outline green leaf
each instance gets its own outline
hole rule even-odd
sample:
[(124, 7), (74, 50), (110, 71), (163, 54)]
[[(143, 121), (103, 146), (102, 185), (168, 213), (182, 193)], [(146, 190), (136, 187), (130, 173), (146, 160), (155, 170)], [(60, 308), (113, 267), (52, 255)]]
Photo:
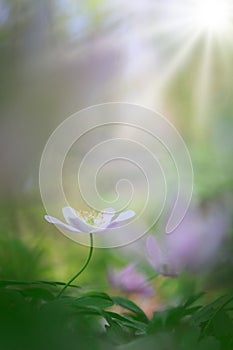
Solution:
[[(3, 324), (5, 327), (13, 329), (23, 327), (23, 320), (26, 319), (31, 310), (30, 305), (23, 297), (19, 291), (6, 289), (4, 290), (0, 290), (0, 323), (2, 328)], [(2, 329), (1, 327), (0, 332)]]
[(186, 308), (193, 304), (194, 303), (199, 299), (205, 294), (205, 292), (201, 292), (197, 294), (192, 296), (184, 303), (184, 307)]
[(45, 288), (40, 288), (35, 287), (31, 288), (27, 288), (22, 290), (21, 292), (24, 297), (28, 297), (45, 300), (53, 300), (55, 296), (47, 289)]
[(13, 308), (17, 306), (18, 305), (22, 305), (23, 307), (26, 303), (20, 292), (21, 291), (9, 289), (3, 289), (1, 290), (0, 291), (0, 306), (1, 310), (3, 308), (7, 309), (9, 306), (9, 308)]
[(178, 324), (180, 320), (190, 312), (188, 310), (181, 306), (182, 307), (177, 307), (169, 309), (168, 309), (166, 313), (167, 313), (165, 321), (167, 327), (168, 326), (173, 326), (174, 324)]
[(158, 312), (154, 312), (152, 319), (151, 319), (147, 328), (147, 333), (153, 333), (159, 331), (173, 328), (178, 326), (183, 318), (186, 316), (191, 315), (200, 308), (199, 306), (191, 308), (186, 308), (183, 306), (179, 306), (177, 307), (172, 307), (166, 310)]
[(107, 308), (113, 306), (114, 303), (112, 299), (105, 293), (95, 292), (90, 292), (92, 293), (87, 293), (82, 296), (78, 298), (73, 299), (73, 302), (71, 302), (77, 306), (84, 307), (97, 307), (102, 309)]
[(217, 340), (213, 337), (208, 336), (208, 337), (203, 338), (198, 345), (197, 350), (220, 350), (220, 344), (218, 340)]
[(157, 334), (156, 335), (156, 336), (152, 335), (144, 337), (138, 337), (138, 339), (132, 341), (127, 344), (123, 344), (123, 345), (117, 347), (117, 350), (143, 350), (141, 349), (148, 350), (178, 350), (178, 347), (175, 346), (171, 333), (166, 332), (162, 332)]
[(134, 320), (134, 319), (127, 315), (124, 315), (124, 316), (114, 312), (108, 311), (104, 313), (106, 313), (113, 319), (115, 319), (119, 321), (122, 326), (125, 326), (134, 329), (139, 330), (143, 333), (145, 333), (146, 325), (145, 323)]
[[(33, 285), (38, 285), (43, 284), (52, 286), (57, 287), (59, 285), (63, 286), (67, 284), (65, 282), (53, 281), (23, 281), (7, 280), (3, 280), (1, 281), (0, 282), (0, 287), (13, 286)], [(79, 289), (82, 287), (75, 285), (69, 285), (69, 287), (77, 288)]]
[(200, 309), (195, 313), (194, 314), (192, 318), (192, 322), (196, 325), (198, 325), (207, 321), (211, 320), (215, 315), (218, 309), (220, 310), (221, 308), (225, 306), (230, 302), (232, 301), (232, 295), (226, 295), (220, 297), (211, 303)]
[(141, 321), (148, 323), (149, 322), (148, 318), (142, 309), (135, 304), (135, 303), (128, 299), (121, 297), (112, 297), (112, 299), (114, 302), (116, 304), (122, 307), (135, 313)]
[(148, 325), (147, 329), (147, 333), (153, 333), (155, 331), (162, 330), (164, 328), (165, 324), (166, 317), (167, 317), (165, 312), (161, 312), (157, 311), (159, 312), (154, 312), (153, 316)]
[(213, 324), (213, 332), (216, 337), (233, 337), (233, 323), (229, 316), (223, 310), (219, 312), (218, 312), (216, 316), (214, 318), (212, 322)]
[[(106, 326), (106, 333), (108, 338), (111, 342), (111, 343), (119, 345), (123, 343), (121, 342), (125, 342), (126, 335), (127, 335), (125, 327), (122, 327), (121, 324), (120, 324), (114, 320), (110, 319), (109, 321), (108, 319), (109, 326)], [(112, 345), (111, 348), (113, 348)]]

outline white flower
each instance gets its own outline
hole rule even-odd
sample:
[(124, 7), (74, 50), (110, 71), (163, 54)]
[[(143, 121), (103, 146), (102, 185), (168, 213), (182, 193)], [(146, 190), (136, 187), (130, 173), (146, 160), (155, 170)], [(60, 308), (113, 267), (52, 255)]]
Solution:
[(111, 228), (114, 228), (120, 226), (120, 223), (129, 219), (136, 215), (133, 210), (129, 210), (121, 213), (114, 219), (113, 218), (115, 215), (115, 210), (111, 208), (107, 208), (100, 212), (96, 212), (92, 211), (91, 212), (83, 211), (77, 211), (71, 207), (64, 207), (62, 210), (66, 223), (64, 223), (58, 219), (51, 216), (45, 215), (45, 219), (50, 223), (54, 224), (71, 232), (82, 233), (102, 233)]

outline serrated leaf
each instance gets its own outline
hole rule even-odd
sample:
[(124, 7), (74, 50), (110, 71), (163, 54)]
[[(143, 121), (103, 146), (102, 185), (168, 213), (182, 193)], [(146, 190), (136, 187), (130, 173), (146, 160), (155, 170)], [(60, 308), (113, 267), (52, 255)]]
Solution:
[(220, 297), (211, 303), (207, 305), (200, 309), (195, 313), (194, 314), (192, 318), (192, 322), (197, 325), (198, 325), (209, 320), (214, 317), (217, 308), (221, 308), (223, 306), (228, 304), (232, 299), (232, 295), (226, 295)]
[(104, 293), (90, 292), (92, 293), (87, 293), (84, 295), (78, 298), (73, 299), (73, 304), (78, 305), (82, 307), (98, 307), (102, 309), (104, 309), (113, 306), (114, 303), (112, 299), (105, 293)]
[(110, 320), (109, 325), (110, 326), (106, 326), (106, 333), (109, 338), (111, 341), (111, 343), (119, 344), (120, 345), (123, 341), (124, 343), (125, 335), (125, 331), (124, 327), (122, 327), (119, 323), (114, 320)]
[(140, 320), (144, 322), (148, 323), (148, 318), (142, 309), (133, 302), (131, 300), (121, 297), (112, 297), (112, 299), (114, 302), (116, 304), (130, 311), (131, 311), (137, 315), (139, 319)]
[(152, 333), (159, 330), (163, 330), (169, 327), (170, 328), (178, 325), (185, 316), (191, 315), (200, 308), (199, 306), (191, 308), (185, 308), (184, 306), (181, 306), (177, 307), (173, 307), (163, 311), (160, 311), (154, 312), (153, 316), (149, 323), (147, 330), (148, 333)]
[(109, 311), (105, 312), (113, 319), (115, 319), (119, 321), (122, 326), (124, 326), (138, 330), (139, 330), (143, 333), (145, 333), (146, 325), (145, 323), (137, 321), (133, 319), (129, 316), (128, 315), (124, 315), (124, 316), (114, 312)]

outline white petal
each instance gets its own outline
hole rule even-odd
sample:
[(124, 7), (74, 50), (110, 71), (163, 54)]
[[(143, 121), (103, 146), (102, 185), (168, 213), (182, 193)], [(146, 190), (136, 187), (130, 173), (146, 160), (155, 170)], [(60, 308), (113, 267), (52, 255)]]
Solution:
[(56, 218), (51, 216), (45, 215), (45, 220), (49, 222), (50, 223), (54, 224), (71, 232), (81, 232), (81, 231), (72, 226), (68, 225), (64, 223), (58, 219)]
[(98, 217), (97, 220), (95, 222), (97, 226), (101, 227), (99, 228), (104, 228), (108, 226), (110, 223), (115, 214), (115, 210), (112, 208), (107, 208), (103, 210), (102, 224), (99, 225), (98, 222)]
[(111, 208), (107, 208), (103, 210), (104, 216), (103, 220), (103, 224), (100, 224), (99, 227), (95, 228), (92, 232), (97, 234), (101, 234), (104, 233), (111, 228), (113, 228), (119, 226), (119, 224), (113, 221), (111, 223), (112, 218), (115, 214), (115, 210)]
[(70, 224), (70, 223), (69, 219), (71, 218), (75, 219), (73, 218), (77, 218), (77, 214), (75, 210), (75, 209), (72, 208), (72, 207), (66, 206), (68, 207), (63, 207), (62, 210), (64, 218), (65, 218), (66, 222)]
[(109, 215), (115, 215), (115, 209), (111, 208), (106, 208), (103, 210), (104, 214)]
[(121, 226), (121, 223), (115, 220), (111, 221), (113, 222), (110, 222), (108, 226), (106, 226), (105, 230), (119, 227)]
[(92, 231), (90, 232), (97, 234), (101, 234), (107, 231), (108, 229), (108, 227), (105, 227), (101, 228), (96, 228), (92, 229)]
[(95, 227), (87, 224), (85, 222), (81, 217), (80, 219), (77, 215), (79, 214), (71, 207), (64, 207), (62, 210), (64, 217), (69, 225), (73, 226), (74, 227), (79, 231), (84, 233), (88, 232), (87, 233), (93, 232), (93, 231)]
[(92, 226), (87, 224), (81, 219), (77, 217), (75, 218), (69, 218), (69, 223), (73, 226), (79, 230), (84, 233), (88, 233), (95, 232), (93, 231), (97, 228), (94, 226)]
[(119, 222), (127, 220), (135, 216), (135, 212), (133, 210), (129, 210), (121, 213), (120, 214), (114, 221), (115, 222)]
[(89, 233), (94, 232), (95, 227), (87, 224), (81, 219), (77, 218), (73, 219), (74, 218), (70, 218), (69, 220), (72, 225), (79, 230), (84, 233)]

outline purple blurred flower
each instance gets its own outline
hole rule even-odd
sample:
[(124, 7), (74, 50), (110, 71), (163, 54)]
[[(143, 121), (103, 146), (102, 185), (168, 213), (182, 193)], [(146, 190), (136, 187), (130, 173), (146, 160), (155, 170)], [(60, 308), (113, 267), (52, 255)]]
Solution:
[(121, 289), (124, 292), (128, 294), (138, 294), (143, 295), (150, 296), (154, 295), (154, 291), (147, 281), (147, 276), (137, 271), (134, 264), (129, 264), (124, 268), (120, 270), (116, 270), (110, 269), (108, 271), (108, 280), (112, 287)]
[(147, 253), (149, 262), (158, 273), (164, 275), (174, 275), (179, 273), (184, 270), (191, 271), (201, 271), (209, 269), (216, 261), (219, 248), (223, 242), (223, 241), (228, 229), (228, 219), (226, 215), (220, 207), (213, 203), (209, 203), (204, 207), (192, 208), (189, 210), (181, 223), (171, 234), (163, 236), (162, 244), (163, 250), (159, 246), (155, 237), (149, 236), (146, 243)]
[(62, 210), (66, 223), (64, 223), (58, 219), (51, 216), (45, 215), (45, 219), (50, 223), (54, 224), (71, 232), (81, 233), (102, 233), (111, 228), (114, 228), (120, 226), (121, 222), (125, 221), (133, 217), (135, 213), (132, 209), (121, 213), (113, 220), (114, 215), (115, 217), (115, 210), (111, 208), (104, 209), (104, 210), (98, 213), (93, 211), (91, 212), (81, 211), (77, 211), (71, 207), (64, 207)]
[(188, 212), (178, 228), (170, 235), (167, 236), (167, 245), (168, 249), (171, 253), (172, 258), (177, 264), (179, 269), (187, 268), (192, 271), (205, 269), (205, 270), (212, 266), (217, 261), (217, 254), (224, 240), (228, 231), (228, 226), (229, 224), (227, 215), (224, 213), (222, 208), (214, 203), (208, 203), (204, 206), (201, 206), (197, 208), (194, 208)]
[(151, 236), (150, 235), (147, 239), (146, 244), (147, 254), (148, 260), (153, 268), (158, 272), (156, 273), (166, 276), (171, 276), (169, 277), (176, 276), (178, 273), (174, 265), (174, 263), (168, 256), (168, 255), (163, 252), (160, 248), (155, 237)]

